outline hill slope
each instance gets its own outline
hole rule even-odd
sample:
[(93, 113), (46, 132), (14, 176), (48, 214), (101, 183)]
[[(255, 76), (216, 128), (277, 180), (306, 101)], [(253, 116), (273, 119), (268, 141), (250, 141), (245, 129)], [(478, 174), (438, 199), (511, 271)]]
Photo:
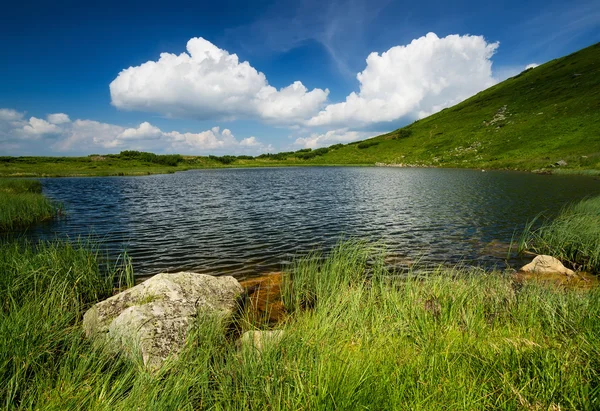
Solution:
[(378, 144), (363, 149), (366, 144), (350, 144), (309, 160), (313, 164), (362, 164), (385, 163), (451, 167), (541, 169), (560, 160), (566, 161), (569, 168), (600, 169), (600, 42), (580, 51), (525, 71), (476, 95), (461, 103), (396, 131), (367, 140)]

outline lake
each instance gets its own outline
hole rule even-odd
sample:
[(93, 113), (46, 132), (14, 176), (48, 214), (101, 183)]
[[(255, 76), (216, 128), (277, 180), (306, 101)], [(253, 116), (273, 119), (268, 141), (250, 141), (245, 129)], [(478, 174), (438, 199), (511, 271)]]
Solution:
[[(65, 204), (68, 214), (65, 219), (36, 226), (27, 233), (33, 239), (41, 238), (89, 236), (99, 239), (113, 257), (126, 250), (133, 260), (136, 275), (145, 276), (164, 271), (190, 270), (243, 277), (277, 270), (296, 256), (317, 248), (328, 249), (342, 236), (384, 242), (391, 255), (390, 261), (402, 267), (416, 260), (435, 263), (461, 263), (502, 268), (506, 266), (506, 246), (526, 222), (542, 212), (553, 216), (566, 203), (600, 193), (600, 181), (588, 177), (539, 175), (515, 172), (439, 169), (359, 167), (301, 167), (297, 168), (217, 169), (138, 177), (50, 178), (42, 180), (45, 195)], [(518, 261), (511, 259), (508, 265), (516, 265)]]

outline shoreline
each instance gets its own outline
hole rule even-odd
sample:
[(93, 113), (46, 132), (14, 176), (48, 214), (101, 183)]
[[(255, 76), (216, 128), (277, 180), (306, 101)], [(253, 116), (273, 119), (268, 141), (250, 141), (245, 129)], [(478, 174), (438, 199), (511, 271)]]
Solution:
[[(600, 177), (600, 170), (594, 169), (557, 168), (530, 170), (516, 168), (470, 167), (459, 167), (455, 166), (443, 167), (432, 165), (420, 165), (396, 163), (378, 163), (338, 164), (320, 164), (316, 163), (306, 164), (289, 163), (259, 164), (214, 165), (198, 167), (188, 167), (162, 168), (158, 170), (154, 167), (147, 167), (139, 166), (140, 170), (128, 171), (117, 171), (113, 173), (101, 171), (94, 173), (69, 172), (63, 173), (23, 172), (4, 174), (0, 171), (0, 179), (20, 179), (67, 178), (106, 177), (140, 177), (152, 175), (165, 175), (196, 170), (237, 169), (286, 168), (325, 167), (371, 167), (394, 168), (429, 168), (455, 170), (469, 170), (486, 172), (491, 171), (503, 171), (518, 172), (542, 175), (562, 175), (579, 176), (596, 178)], [(116, 166), (114, 170), (120, 170)]]

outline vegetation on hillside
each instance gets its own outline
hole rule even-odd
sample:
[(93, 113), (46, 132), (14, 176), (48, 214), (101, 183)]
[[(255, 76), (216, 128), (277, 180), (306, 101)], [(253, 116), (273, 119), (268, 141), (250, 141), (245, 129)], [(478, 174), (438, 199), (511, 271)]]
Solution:
[(46, 198), (42, 193), (42, 187), (40, 182), (35, 180), (0, 179), (0, 231), (26, 227), (36, 222), (47, 220), (53, 218), (62, 211), (62, 206)]
[[(286, 332), (279, 344), (267, 345), (259, 356), (251, 346), (239, 351), (220, 323), (200, 318), (183, 352), (156, 373), (147, 372), (139, 362), (107, 351), (83, 337), (81, 316), (91, 303), (110, 294), (114, 281), (132, 273), (125, 262), (100, 274), (98, 254), (84, 246), (61, 243), (37, 245), (11, 243), (0, 245), (0, 282), (0, 400), (6, 409), (280, 409), (597, 409), (600, 405), (599, 378), (600, 294), (598, 290), (565, 290), (528, 283), (519, 284), (499, 273), (484, 274), (442, 269), (423, 278), (414, 273), (402, 278), (390, 276), (383, 263), (382, 254), (362, 244), (343, 243), (325, 259), (315, 255), (298, 260), (285, 278), (289, 319), (278, 326)], [(262, 325), (241, 321), (242, 330)]]
[(540, 223), (537, 219), (529, 223), (521, 237), (519, 247), (520, 251), (530, 250), (538, 254), (550, 254), (568, 264), (575, 269), (580, 269), (595, 273), (600, 273), (600, 197), (594, 197), (566, 207), (554, 220), (544, 220)]

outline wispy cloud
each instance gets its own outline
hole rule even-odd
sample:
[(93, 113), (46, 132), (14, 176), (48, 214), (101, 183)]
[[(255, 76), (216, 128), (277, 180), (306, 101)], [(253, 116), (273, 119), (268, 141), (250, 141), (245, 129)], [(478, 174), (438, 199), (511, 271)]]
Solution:
[(339, 72), (348, 77), (353, 77), (356, 71), (355, 64), (361, 64), (355, 60), (357, 54), (364, 55), (366, 31), (371, 29), (374, 21), (391, 0), (370, 1), (366, 0), (336, 0), (332, 1), (310, 0), (301, 0), (290, 7), (290, 3), (278, 2), (259, 19), (247, 25), (226, 30), (228, 37), (234, 38), (247, 49), (253, 52), (266, 48), (274, 52), (286, 52), (308, 41), (316, 41), (326, 50)]

